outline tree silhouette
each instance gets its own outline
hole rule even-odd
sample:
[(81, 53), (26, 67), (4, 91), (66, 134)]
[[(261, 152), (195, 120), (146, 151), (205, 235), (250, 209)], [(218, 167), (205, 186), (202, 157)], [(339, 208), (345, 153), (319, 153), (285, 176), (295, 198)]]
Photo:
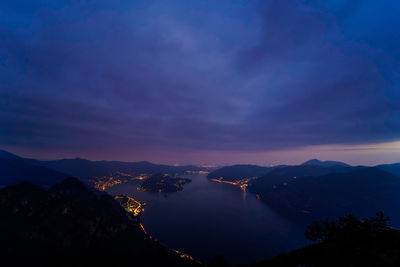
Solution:
[(385, 216), (383, 212), (377, 212), (375, 217), (371, 216), (360, 220), (355, 216), (350, 214), (339, 218), (335, 221), (323, 220), (314, 222), (306, 229), (305, 234), (306, 238), (312, 241), (317, 242), (347, 240), (358, 240), (364, 238), (365, 236), (372, 237), (376, 236), (381, 233), (392, 229), (387, 224), (388, 220), (389, 222), (391, 217)]

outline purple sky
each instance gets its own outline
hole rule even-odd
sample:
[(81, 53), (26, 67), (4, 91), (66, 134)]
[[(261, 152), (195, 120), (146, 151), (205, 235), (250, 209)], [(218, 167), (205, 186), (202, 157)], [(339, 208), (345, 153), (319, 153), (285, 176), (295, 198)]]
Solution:
[(254, 163), (261, 164), (298, 163), (311, 158), (342, 160), (355, 164), (369, 164), (400, 161), (400, 18), (400, 4), (396, 1), (359, 0), (355, 1), (266, 0), (262, 1), (167, 1), (89, 0), (83, 1), (19, 0), (3, 0), (0, 5), (0, 147), (22, 155), (41, 158), (84, 157), (92, 159), (143, 160), (166, 163)]

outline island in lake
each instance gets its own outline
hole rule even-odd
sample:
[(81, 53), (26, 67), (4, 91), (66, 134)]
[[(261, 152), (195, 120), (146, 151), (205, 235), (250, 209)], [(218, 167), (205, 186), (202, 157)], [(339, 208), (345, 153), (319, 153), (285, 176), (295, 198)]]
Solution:
[(187, 183), (191, 182), (191, 180), (186, 178), (175, 177), (175, 178), (170, 176), (167, 174), (162, 174), (158, 173), (160, 174), (155, 174), (146, 179), (139, 188), (139, 189), (144, 191), (161, 192), (175, 192), (183, 190), (183, 185)]

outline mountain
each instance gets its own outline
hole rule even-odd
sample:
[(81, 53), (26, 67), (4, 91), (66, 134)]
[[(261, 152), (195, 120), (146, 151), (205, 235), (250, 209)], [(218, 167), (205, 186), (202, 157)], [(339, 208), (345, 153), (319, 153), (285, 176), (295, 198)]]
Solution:
[(342, 171), (346, 168), (351, 166), (346, 164), (342, 162), (330, 161), (321, 161), (314, 159), (297, 166), (290, 166), (282, 165), (271, 167), (265, 167), (254, 165), (235, 165), (223, 167), (214, 171), (210, 172), (207, 177), (213, 179), (220, 179), (222, 176), (222, 180), (235, 182), (234, 181), (250, 178), (259, 177), (273, 173), (271, 176), (279, 175), (280, 176), (284, 175), (289, 177), (298, 176), (298, 177), (308, 175), (320, 175), (338, 171)]
[(335, 161), (321, 161), (317, 159), (312, 159), (310, 160), (305, 162), (300, 165), (311, 165), (324, 167), (341, 166), (345, 167), (349, 167), (351, 166), (343, 162)]
[(318, 176), (325, 175), (330, 173), (334, 173), (347, 172), (354, 170), (354, 168), (337, 165), (330, 167), (324, 167), (316, 165), (301, 165), (297, 166), (278, 167), (270, 171), (270, 172), (263, 176), (251, 181), (248, 188), (252, 192), (258, 194), (268, 192), (273, 189), (285, 186), (290, 183), (294, 183), (298, 179), (305, 176)]
[(171, 175), (180, 174), (184, 174), (187, 172), (191, 172), (208, 171), (204, 168), (195, 166), (173, 166), (158, 164), (154, 164), (146, 161), (138, 162), (103, 161), (92, 161), (79, 158), (67, 159), (48, 161), (42, 161), (31, 159), (26, 159), (29, 163), (41, 166), (45, 166), (61, 172), (67, 173), (71, 175), (85, 180), (91, 178), (95, 177), (108, 176), (116, 172), (123, 172), (139, 174), (144, 173), (148, 174), (163, 173), (167, 173)]
[(68, 175), (60, 172), (58, 172), (46, 167), (27, 164), (23, 159), (14, 159), (8, 160), (4, 159), (0, 159), (0, 185), (11, 185), (16, 184), (23, 181), (27, 181), (33, 183), (37, 185), (45, 186), (54, 184), (68, 177)]
[(197, 266), (200, 265), (184, 254), (180, 254), (165, 247), (147, 235), (142, 229), (139, 221), (128, 214), (111, 196), (101, 193), (94, 193), (76, 179), (70, 178), (46, 190), (29, 183), (24, 183), (0, 189), (0, 212), (2, 216), (0, 223), (0, 256), (3, 263), (10, 263), (14, 266), (126, 266)]
[(207, 177), (213, 179), (219, 179), (222, 177), (223, 180), (230, 181), (234, 181), (249, 178), (261, 176), (267, 174), (271, 169), (272, 168), (258, 166), (256, 165), (233, 165), (231, 166), (226, 166), (209, 173)]
[(88, 160), (79, 158), (74, 159), (65, 159), (48, 161), (44, 161), (33, 159), (23, 159), (27, 162), (39, 166), (43, 166), (62, 172), (67, 173), (71, 176), (78, 177), (84, 179), (84, 180), (91, 177), (99, 176), (108, 175), (116, 169), (100, 164), (96, 164), (98, 163)]
[(359, 167), (349, 168), (343, 167), (350, 171), (336, 172), (313, 176), (304, 176), (290, 179), (289, 177), (284, 175), (280, 177), (272, 172), (267, 175), (252, 182), (249, 186), (250, 191), (257, 194), (262, 201), (272, 208), (283, 215), (295, 220), (311, 222), (309, 221), (324, 218), (330, 218), (348, 213), (352, 213), (361, 216), (367, 214), (372, 210), (382, 210), (386, 213), (393, 214), (393, 222), (400, 226), (400, 217), (397, 211), (397, 204), (400, 199), (398, 192), (400, 192), (400, 177), (374, 167)]
[(1, 150), (0, 148), (0, 160), (11, 160), (20, 159), (20, 157), (4, 150)]
[(40, 160), (29, 158), (23, 158), (3, 150), (0, 150), (0, 175), (0, 187), (6, 185), (15, 184), (22, 181), (28, 181), (38, 185), (52, 185), (67, 177), (76, 177), (96, 188), (102, 190), (120, 183), (125, 183), (133, 180), (142, 179), (157, 173), (167, 174), (171, 176), (202, 173), (208, 172), (208, 168), (191, 165), (185, 166), (173, 166), (158, 164), (154, 164), (146, 161), (136, 162), (104, 161), (92, 161), (80, 158), (55, 160)]
[(393, 164), (384, 164), (376, 166), (378, 168), (382, 169), (386, 171), (394, 174), (400, 176), (400, 163), (395, 163)]

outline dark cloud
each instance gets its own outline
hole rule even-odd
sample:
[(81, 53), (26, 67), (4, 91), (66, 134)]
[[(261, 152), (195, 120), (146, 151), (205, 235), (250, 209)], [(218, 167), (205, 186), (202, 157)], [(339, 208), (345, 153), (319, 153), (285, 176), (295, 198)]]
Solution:
[(400, 96), (399, 82), (400, 38), (397, 32), (400, 22), (396, 19), (400, 5), (395, 2), (378, 3), (374, 1), (261, 1), (250, 4), (240, 1), (163, 2), (159, 1), (88, 1), (3, 1), (0, 5), (0, 145), (19, 148), (78, 151), (107, 154), (130, 148), (137, 153), (161, 153), (165, 151), (233, 150), (246, 152), (294, 148), (312, 145), (337, 144), (358, 144), (391, 141), (400, 139)]
[[(354, 25), (369, 21), (369, 10), (374, 3), (357, 1), (336, 6), (327, 4), (323, 6), (316, 1), (269, 1), (264, 6), (262, 30), (259, 42), (242, 53), (239, 58), (238, 72), (246, 72), (247, 77), (259, 77), (264, 84), (264, 90), (260, 90), (260, 95), (264, 94), (265, 104), (252, 114), (252, 120), (256, 123), (262, 122), (274, 128), (273, 133), (265, 127), (259, 128), (279, 144), (344, 144), (388, 141), (398, 139), (399, 120), (392, 116), (400, 111), (393, 106), (399, 103), (399, 97), (391, 98), (387, 96), (397, 90), (398, 86), (395, 75), (389, 74), (394, 68), (398, 70), (399, 66), (392, 63), (394, 58), (399, 58), (399, 50), (392, 45), (386, 43), (398, 43), (393, 24), (381, 25), (384, 31), (393, 37), (382, 38), (379, 33), (373, 32), (360, 26), (357, 30), (364, 31), (365, 35), (355, 37)], [(382, 16), (394, 16), (395, 12), (375, 15)], [(269, 87), (269, 81), (275, 85)]]

